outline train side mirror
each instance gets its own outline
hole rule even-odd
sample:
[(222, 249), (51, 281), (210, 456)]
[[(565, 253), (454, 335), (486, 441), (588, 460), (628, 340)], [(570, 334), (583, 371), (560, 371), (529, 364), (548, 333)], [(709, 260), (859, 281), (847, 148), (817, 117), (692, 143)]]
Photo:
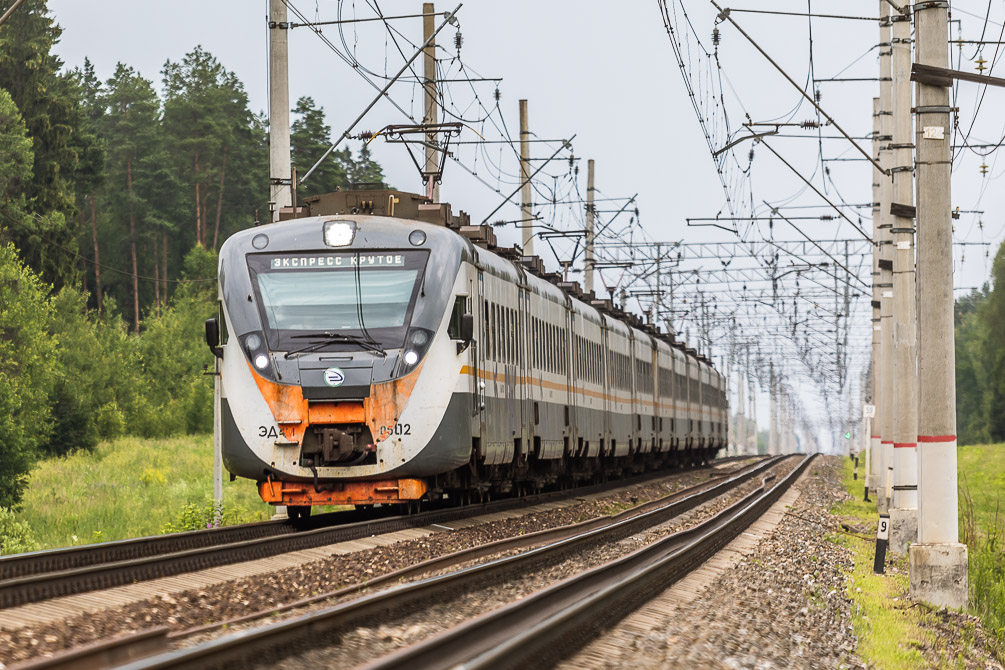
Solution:
[(474, 339), (474, 317), (471, 313), (466, 313), (461, 316), (460, 329), (460, 338), (462, 341), (469, 342)]
[(223, 351), (220, 345), (220, 334), (219, 323), (215, 317), (211, 317), (205, 321), (205, 334), (206, 342), (216, 358), (223, 358)]
[(474, 318), (472, 314), (468, 313), (460, 314), (458, 333), (457, 352), (459, 354), (469, 347), (474, 338)]

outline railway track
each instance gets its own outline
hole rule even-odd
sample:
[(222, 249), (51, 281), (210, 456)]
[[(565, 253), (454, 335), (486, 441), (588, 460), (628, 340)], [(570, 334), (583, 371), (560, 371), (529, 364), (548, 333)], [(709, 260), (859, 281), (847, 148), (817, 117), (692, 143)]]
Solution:
[[(436, 509), (411, 515), (376, 518), (382, 511), (349, 511), (324, 514), (296, 521), (273, 521), (43, 551), (0, 558), (0, 609), (54, 598), (92, 591), (301, 550), (313, 548), (411, 528), (447, 523), (458, 519), (605, 491), (613, 487), (639, 483), (673, 474), (662, 471), (623, 480), (467, 506)], [(720, 459), (718, 465), (734, 459)]]
[[(592, 545), (617, 541), (652, 526), (660, 524), (740, 486), (777, 465), (778, 459), (763, 461), (725, 476), (615, 515), (500, 541), (429, 561), (383, 577), (366, 585), (369, 589), (379, 582), (391, 583), (431, 571), (469, 562), (480, 557), (521, 549), (525, 551), (414, 582), (398, 585), (277, 624), (247, 630), (203, 643), (134, 662), (129, 668), (172, 668), (241, 667), (276, 660), (292, 650), (299, 651), (321, 643), (342, 628), (358, 626), (368, 620), (381, 619), (392, 612), (406, 611), (440, 599), (448, 599), (467, 589), (507, 579), (561, 559)], [(695, 529), (669, 536), (674, 547), (694, 535)], [(335, 597), (360, 590), (357, 586), (310, 600)], [(731, 509), (761, 495), (763, 486)], [(432, 667), (444, 667), (443, 659), (435, 660), (437, 653), (432, 651)], [(167, 636), (175, 641), (195, 631)], [(308, 604), (303, 600), (279, 609)], [(258, 616), (268, 616), (273, 612), (263, 612)], [(794, 481), (793, 475), (783, 481)]]

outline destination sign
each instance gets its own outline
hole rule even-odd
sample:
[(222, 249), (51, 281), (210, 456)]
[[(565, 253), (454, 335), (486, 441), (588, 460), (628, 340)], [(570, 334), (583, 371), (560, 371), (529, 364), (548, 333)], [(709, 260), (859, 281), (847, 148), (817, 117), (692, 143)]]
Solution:
[(270, 259), (269, 266), (270, 270), (332, 268), (403, 267), (405, 263), (403, 254), (314, 254), (312, 255), (278, 256)]

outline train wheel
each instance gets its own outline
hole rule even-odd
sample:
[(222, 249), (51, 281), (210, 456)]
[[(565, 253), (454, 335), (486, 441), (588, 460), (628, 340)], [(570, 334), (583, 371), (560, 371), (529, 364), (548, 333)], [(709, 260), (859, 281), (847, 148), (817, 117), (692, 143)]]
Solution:
[(305, 506), (287, 506), (287, 513), (289, 518), (295, 520), (309, 517), (311, 512), (311, 508), (310, 504)]

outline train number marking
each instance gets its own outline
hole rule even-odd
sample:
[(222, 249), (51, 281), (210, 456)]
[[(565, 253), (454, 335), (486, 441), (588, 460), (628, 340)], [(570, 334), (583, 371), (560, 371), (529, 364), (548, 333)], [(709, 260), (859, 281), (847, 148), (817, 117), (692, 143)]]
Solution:
[(386, 437), (394, 435), (394, 436), (411, 435), (411, 426), (407, 423), (396, 423), (390, 426), (380, 426), (380, 434), (382, 439)]
[(258, 436), (264, 438), (271, 438), (278, 439), (280, 436), (275, 427), (268, 427), (263, 425), (258, 427)]

